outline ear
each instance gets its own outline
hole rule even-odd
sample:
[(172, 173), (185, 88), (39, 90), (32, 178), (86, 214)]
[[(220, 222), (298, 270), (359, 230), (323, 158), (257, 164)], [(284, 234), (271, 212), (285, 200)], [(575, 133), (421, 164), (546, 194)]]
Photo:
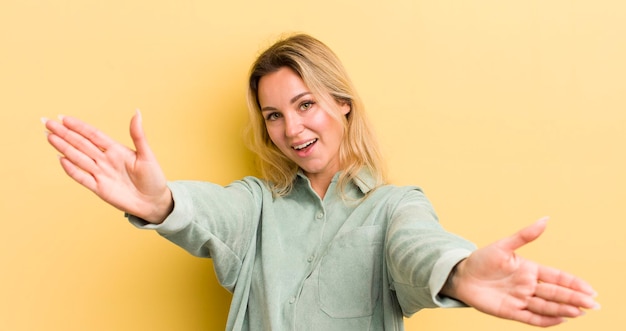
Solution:
[(351, 103), (346, 101), (341, 101), (339, 104), (340, 110), (342, 114), (343, 115), (347, 115), (351, 110)]

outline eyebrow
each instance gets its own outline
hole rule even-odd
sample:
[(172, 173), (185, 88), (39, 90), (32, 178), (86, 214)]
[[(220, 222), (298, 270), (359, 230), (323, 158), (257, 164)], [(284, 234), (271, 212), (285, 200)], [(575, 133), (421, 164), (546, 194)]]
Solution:
[[(312, 93), (307, 91), (299, 94), (290, 99), (290, 103), (293, 104), (298, 100), (304, 96), (307, 95), (312, 94)], [(266, 106), (261, 109), (261, 111), (278, 110), (274, 107), (270, 106)]]

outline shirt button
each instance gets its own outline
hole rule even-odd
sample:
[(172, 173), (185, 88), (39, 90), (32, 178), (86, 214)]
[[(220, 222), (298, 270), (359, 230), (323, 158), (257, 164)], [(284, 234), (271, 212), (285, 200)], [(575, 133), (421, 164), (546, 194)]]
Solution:
[(316, 217), (317, 217), (318, 220), (320, 220), (324, 217), (324, 213), (323, 212), (319, 212)]
[(297, 298), (293, 297), (289, 300), (289, 304), (291, 304), (295, 303), (296, 299)]
[(314, 255), (312, 255), (307, 258), (307, 262), (309, 262), (309, 263), (313, 261), (314, 259)]

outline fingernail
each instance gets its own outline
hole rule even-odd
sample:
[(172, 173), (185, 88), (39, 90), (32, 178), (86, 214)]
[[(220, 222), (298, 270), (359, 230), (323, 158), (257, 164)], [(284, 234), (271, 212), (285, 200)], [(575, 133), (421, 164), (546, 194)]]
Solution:
[(63, 120), (65, 116), (65, 115), (60, 114), (57, 116), (60, 121), (63, 122)]
[(590, 309), (595, 310), (599, 310), (601, 309), (601, 305), (598, 303), (597, 303)]
[(41, 117), (40, 120), (44, 125), (47, 123), (48, 119), (49, 118), (43, 117)]

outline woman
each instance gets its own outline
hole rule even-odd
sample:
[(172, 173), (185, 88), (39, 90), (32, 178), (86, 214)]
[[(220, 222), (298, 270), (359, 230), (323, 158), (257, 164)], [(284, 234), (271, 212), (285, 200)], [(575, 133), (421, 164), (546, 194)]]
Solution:
[(308, 35), (296, 35), (278, 42), (262, 53), (252, 67), (249, 81), (250, 147), (258, 155), (262, 178), (247, 177), (226, 187), (200, 182), (167, 182), (144, 136), (139, 112), (131, 119), (131, 134), (136, 150), (126, 148), (90, 126), (74, 118), (66, 117), (59, 122), (45, 120), (50, 144), (62, 154), (61, 165), (69, 176), (121, 211), (138, 227), (152, 229), (194, 255), (213, 258), (218, 281), (233, 294), (227, 330), (403, 330), (402, 318), (428, 307), (471, 306), (488, 314), (540, 326), (550, 326), (583, 314), (583, 309), (596, 308), (593, 289), (579, 278), (516, 256), (514, 250), (539, 237), (545, 227), (545, 219), (489, 246), (477, 249), (469, 242), (442, 229), (428, 200), (417, 187), (397, 187), (386, 184), (381, 158), (364, 114), (362, 105), (341, 63), (327, 46)]

